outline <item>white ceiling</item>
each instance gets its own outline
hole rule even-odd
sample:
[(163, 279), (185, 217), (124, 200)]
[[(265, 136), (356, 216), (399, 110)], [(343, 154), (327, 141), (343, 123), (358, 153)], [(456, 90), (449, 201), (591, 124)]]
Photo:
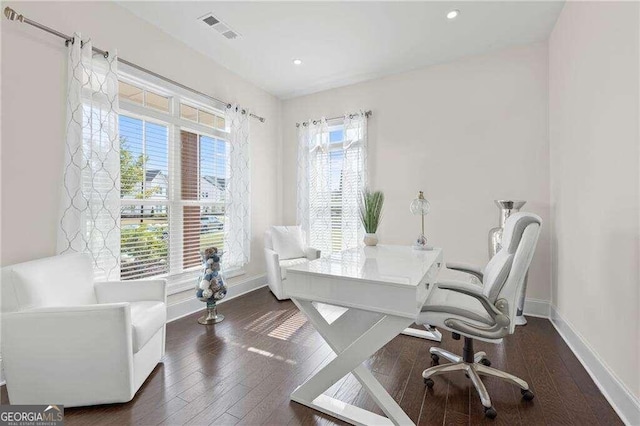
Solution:
[[(561, 1), (463, 2), (454, 1), (428, 2), (275, 2), (160, 1), (122, 2), (122, 6), (270, 93), (284, 99), (354, 83), (510, 46), (546, 40), (550, 33), (563, 6)], [(230, 41), (197, 19), (210, 12), (242, 36)], [(460, 9), (460, 16), (450, 21), (445, 16), (451, 9)], [(294, 58), (301, 58), (304, 64), (297, 66), (291, 63)]]

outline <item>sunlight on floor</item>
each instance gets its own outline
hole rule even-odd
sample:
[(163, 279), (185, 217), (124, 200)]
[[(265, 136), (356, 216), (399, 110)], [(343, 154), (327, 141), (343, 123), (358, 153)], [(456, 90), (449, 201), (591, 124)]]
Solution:
[(300, 312), (298, 312), (288, 319), (269, 333), (268, 336), (276, 338), (282, 340), (289, 340), (307, 321), (305, 315)]
[(296, 313), (283, 310), (278, 310), (276, 311), (270, 311), (262, 315), (256, 319), (250, 322), (244, 329), (252, 331), (259, 333), (266, 331), (271, 327), (283, 320), (286, 315), (292, 316)]
[(258, 354), (266, 357), (275, 359), (293, 365), (297, 364), (296, 361), (290, 359), (286, 359), (280, 356), (267, 351), (252, 347), (249, 347), (247, 350), (250, 352)]

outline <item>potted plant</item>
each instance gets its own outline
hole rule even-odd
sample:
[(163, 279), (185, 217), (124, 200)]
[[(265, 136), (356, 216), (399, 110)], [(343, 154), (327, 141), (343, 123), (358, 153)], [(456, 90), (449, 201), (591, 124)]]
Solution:
[(384, 201), (384, 194), (380, 191), (371, 192), (369, 189), (365, 189), (362, 193), (360, 198), (359, 209), (360, 218), (365, 231), (364, 243), (368, 246), (377, 246), (378, 240), (376, 233), (381, 219), (381, 215)]

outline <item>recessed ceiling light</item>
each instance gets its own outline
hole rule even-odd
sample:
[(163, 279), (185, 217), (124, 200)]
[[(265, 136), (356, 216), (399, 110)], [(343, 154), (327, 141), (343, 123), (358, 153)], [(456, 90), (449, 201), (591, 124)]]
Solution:
[(450, 20), (454, 19), (459, 16), (460, 12), (459, 10), (455, 9), (456, 10), (452, 10), (447, 13), (446, 17)]
[(302, 64), (302, 60), (300, 59), (294, 59), (293, 62), (295, 65), (300, 65)]

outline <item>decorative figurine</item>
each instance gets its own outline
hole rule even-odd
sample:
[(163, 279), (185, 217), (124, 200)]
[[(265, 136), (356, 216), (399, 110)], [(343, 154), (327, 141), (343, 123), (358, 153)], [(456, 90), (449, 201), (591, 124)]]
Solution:
[(196, 288), (196, 297), (207, 304), (207, 311), (205, 315), (201, 316), (198, 320), (199, 323), (205, 325), (214, 324), (220, 322), (224, 319), (224, 315), (218, 315), (216, 302), (226, 297), (227, 289), (220, 272), (220, 258), (223, 254), (215, 247), (211, 247), (204, 250), (202, 254), (204, 271), (202, 276), (198, 281)]

